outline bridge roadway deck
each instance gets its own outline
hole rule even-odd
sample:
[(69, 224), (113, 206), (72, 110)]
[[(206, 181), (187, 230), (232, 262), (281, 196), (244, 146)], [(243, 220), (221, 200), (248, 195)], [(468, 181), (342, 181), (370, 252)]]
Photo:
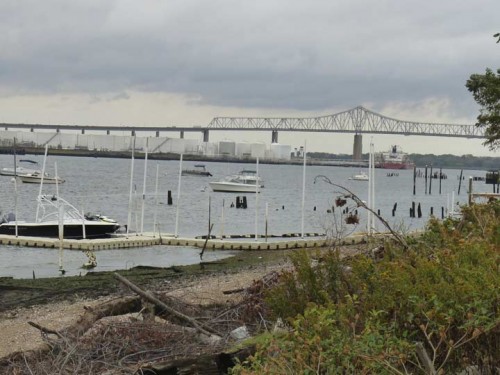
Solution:
[[(171, 234), (154, 235), (149, 232), (142, 235), (131, 234), (127, 237), (126, 235), (116, 235), (111, 238), (99, 239), (63, 239), (63, 248), (69, 250), (92, 251), (157, 246), (155, 245), (179, 246), (203, 248), (206, 240), (201, 238), (176, 237)], [(216, 238), (207, 240), (207, 250), (277, 250), (301, 248), (314, 248), (331, 246), (332, 240), (323, 236), (306, 236), (302, 239), (300, 234), (290, 234), (286, 237), (271, 238), (267, 242), (263, 237), (256, 240), (250, 236), (243, 238)], [(6, 245), (27, 247), (48, 248), (58, 249), (61, 245), (58, 238), (27, 237), (4, 235), (0, 235), (0, 245)], [(367, 239), (366, 234), (361, 233), (349, 236), (341, 240), (341, 245), (352, 245), (365, 243)]]

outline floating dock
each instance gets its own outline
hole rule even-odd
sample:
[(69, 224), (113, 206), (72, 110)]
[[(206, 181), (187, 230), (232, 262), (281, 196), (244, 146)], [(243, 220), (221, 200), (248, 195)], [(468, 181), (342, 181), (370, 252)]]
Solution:
[[(133, 234), (125, 235), (116, 235), (110, 238), (98, 239), (63, 239), (62, 247), (69, 250), (92, 251), (129, 248), (148, 247), (160, 245), (204, 248), (206, 242), (206, 250), (274, 250), (327, 247), (333, 245), (333, 240), (324, 236), (317, 235), (311, 238), (311, 234), (305, 235), (303, 239), (300, 234), (289, 234), (279, 237), (273, 237), (268, 241), (262, 237), (256, 238), (249, 236), (228, 236), (224, 238), (211, 238), (207, 240), (203, 238), (176, 237), (170, 234), (153, 235), (151, 232), (140, 235)], [(60, 240), (56, 238), (28, 237), (0, 235), (0, 244), (5, 245), (40, 248), (60, 248), (61, 244)], [(339, 240), (339, 245), (353, 245), (366, 243), (367, 239), (366, 234), (360, 233)]]

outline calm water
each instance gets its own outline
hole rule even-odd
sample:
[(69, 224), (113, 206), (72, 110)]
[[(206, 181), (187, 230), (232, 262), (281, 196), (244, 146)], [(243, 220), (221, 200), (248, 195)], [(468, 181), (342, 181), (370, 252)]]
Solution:
[[(254, 234), (257, 221), (258, 232), (264, 234), (267, 207), (268, 234), (298, 233), (302, 231), (302, 191), (303, 167), (296, 165), (259, 165), (259, 174), (263, 178), (265, 187), (258, 196), (258, 202), (255, 194), (231, 193), (213, 193), (208, 186), (208, 181), (215, 181), (244, 169), (256, 169), (254, 164), (217, 163), (213, 162), (204, 163), (213, 177), (184, 176), (181, 181), (180, 200), (178, 197), (179, 161), (148, 161), (147, 181), (143, 228), (145, 232), (153, 231), (154, 215), (156, 209), (157, 225), (163, 233), (175, 233), (177, 206), (179, 210), (177, 230), (178, 236), (199, 236), (207, 233), (210, 213), (210, 222), (214, 224), (212, 234)], [(127, 223), (128, 215), (131, 160), (122, 159), (64, 157), (48, 156), (46, 170), (53, 175), (56, 162), (59, 175), (67, 181), (59, 187), (59, 194), (79, 209), (109, 216), (123, 224)], [(376, 169), (375, 174), (376, 207), (393, 226), (410, 230), (422, 228), (430, 215), (430, 208), (434, 207), (435, 216), (441, 217), (441, 207), (448, 208), (454, 193), (455, 203), (466, 203), (469, 176), (485, 176), (485, 171), (463, 171), (466, 180), (462, 182), (461, 194), (457, 195), (460, 170), (442, 170), (449, 177), (443, 181), (439, 195), (439, 180), (432, 180), (432, 195), (425, 194), (423, 178), (417, 178), (417, 193), (413, 195), (413, 170), (397, 171), (398, 176), (388, 177), (389, 170)], [(314, 183), (314, 176), (325, 175), (336, 183), (344, 186), (366, 201), (368, 193), (368, 182), (347, 180), (351, 175), (359, 173), (359, 169), (327, 166), (307, 166), (304, 212), (304, 231), (324, 233), (327, 228), (331, 228), (333, 215), (326, 212), (332, 205), (340, 190), (323, 182)], [(176, 249), (163, 248), (124, 250), (97, 253), (98, 263), (103, 267), (124, 268), (128, 265), (157, 264), (157, 259), (173, 259)], [(57, 263), (57, 251), (36, 249), (3, 249), (0, 253), (0, 276), (12, 275), (14, 267), (17, 274), (22, 273), (21, 269), (27, 269), (30, 277), (34, 264), (39, 264), (43, 259), (50, 258)], [(40, 186), (20, 183), (18, 187), (18, 219), (30, 221), (35, 219), (36, 201)], [(136, 160), (134, 164), (134, 189), (137, 194), (133, 207), (131, 230), (140, 230), (144, 171), (144, 160)], [(14, 211), (14, 185), (10, 177), (0, 176), (0, 210), (5, 213)], [(182, 262), (197, 262), (199, 250), (186, 249), (178, 254)], [(423, 218), (409, 218), (409, 210), (412, 201), (421, 203)], [(247, 196), (248, 209), (230, 208), (237, 196)], [(9, 155), (0, 155), (0, 168), (13, 166), (13, 158)], [(491, 187), (483, 182), (474, 182), (474, 191), (491, 192)], [(157, 165), (159, 170), (158, 190), (159, 194), (159, 205), (155, 205), (155, 180)], [(56, 185), (45, 185), (44, 194), (55, 194)], [(356, 230), (364, 230), (366, 212), (359, 211), (362, 220)], [(42, 157), (29, 155), (21, 157), (39, 161), (41, 169)], [(172, 193), (173, 205), (167, 205), (167, 191)], [(196, 162), (183, 162), (183, 168), (192, 168)], [(391, 216), (392, 207), (397, 202), (396, 217)], [(72, 258), (67, 250), (64, 255), (69, 264)], [(189, 261), (190, 251), (197, 255)], [(86, 259), (82, 253), (73, 256)], [(79, 258), (78, 265), (83, 263)]]

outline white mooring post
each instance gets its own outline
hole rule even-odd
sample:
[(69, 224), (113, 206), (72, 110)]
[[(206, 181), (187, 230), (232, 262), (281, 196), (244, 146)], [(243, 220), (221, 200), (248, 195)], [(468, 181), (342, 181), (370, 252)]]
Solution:
[(155, 188), (155, 204), (154, 208), (153, 227), (153, 237), (155, 237), (157, 224), (157, 218), (158, 198), (158, 191), (159, 171), (159, 165), (157, 162), (156, 169)]
[(301, 209), (302, 213), (301, 224), (301, 234), (303, 240), (304, 238), (304, 229), (305, 209), (305, 195), (306, 175), (306, 158), (307, 148), (306, 141), (304, 141), (304, 145), (303, 164), (303, 171), (302, 192), (302, 196)]
[(86, 239), (86, 235), (85, 218), (85, 208), (84, 197), (82, 200), (82, 235), (83, 239)]
[[(371, 208), (374, 213), (376, 208), (375, 203), (375, 157), (373, 140), (370, 144), (370, 156), (371, 154), (370, 160), (371, 158), (370, 173), (369, 178), (370, 182)], [(373, 234), (376, 229), (375, 218), (374, 214), (370, 212), (371, 218), (371, 227), (370, 234)]]
[(132, 142), (132, 147), (130, 177), (129, 199), (128, 212), (127, 224), (126, 233), (127, 239), (129, 234), (132, 216), (132, 206), (133, 200), (132, 196), (133, 190), (133, 184), (134, 164), (135, 142), (136, 139), (134, 134)]
[[(41, 197), (43, 188), (43, 178), (44, 180), (46, 162), (48, 150), (48, 143), (47, 145), (46, 143), (45, 148), (43, 163), (41, 177), (40, 187), (39, 190), (39, 197)], [(39, 215), (39, 211), (40, 205), (38, 204), (37, 206), (35, 219), (36, 217), (36, 222), (38, 222)]]
[(257, 157), (256, 160), (256, 185), (255, 190), (256, 188), (255, 194), (256, 192), (255, 211), (255, 241), (259, 240), (258, 239), (258, 213), (259, 193), (259, 189), (260, 185), (259, 180), (259, 157)]
[(178, 183), (177, 202), (176, 216), (175, 223), (175, 233), (174, 235), (176, 239), (178, 236), (178, 226), (179, 218), (180, 202), (181, 182), (182, 170), (183, 154), (180, 155), (179, 172)]
[(65, 272), (63, 268), (63, 249), (64, 227), (64, 216), (65, 208), (63, 203), (62, 205), (59, 199), (58, 202), (58, 217), (59, 221), (58, 225), (59, 245), (59, 270), (63, 275)]
[(146, 138), (146, 145), (145, 156), (144, 167), (143, 186), (141, 212), (141, 235), (143, 235), (144, 227), (144, 215), (145, 207), (146, 187), (147, 172), (148, 152), (148, 138)]
[(224, 234), (224, 215), (225, 205), (225, 201), (223, 198), (222, 202), (221, 219), (221, 226), (220, 237), (222, 241)]
[(268, 239), (268, 222), (269, 208), (269, 204), (270, 203), (266, 202), (265, 209), (265, 240), (267, 243)]
[(13, 141), (14, 147), (14, 188), (15, 192), (14, 201), (15, 211), (14, 209), (15, 223), (15, 236), (17, 239), (18, 235), (18, 198), (17, 177), (17, 170), (16, 149), (16, 139), (15, 136)]

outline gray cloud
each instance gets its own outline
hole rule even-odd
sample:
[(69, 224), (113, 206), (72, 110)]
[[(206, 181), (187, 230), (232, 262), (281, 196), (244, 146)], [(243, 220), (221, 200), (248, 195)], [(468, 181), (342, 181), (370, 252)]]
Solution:
[(114, 93), (119, 100), (126, 90), (176, 93), (197, 97), (199, 103), (226, 106), (285, 108), (304, 110), (322, 110), (326, 108), (349, 108), (369, 101), (376, 111), (388, 102), (416, 103), (431, 97), (448, 97), (462, 117), (476, 108), (464, 85), (470, 74), (484, 71), (485, 67), (498, 68), (500, 49), (494, 42), (493, 33), (498, 31), (500, 4), (497, 0), (478, 0), (473, 2), (397, 0), (375, 1), (295, 1), (291, 0), (257, 1), (214, 0), (209, 2), (196, 0), (148, 0), (139, 2), (124, 0), (64, 0), (28, 1), (4, 0), (0, 5), (0, 89), (3, 95), (25, 93), (89, 93), (98, 96)]

